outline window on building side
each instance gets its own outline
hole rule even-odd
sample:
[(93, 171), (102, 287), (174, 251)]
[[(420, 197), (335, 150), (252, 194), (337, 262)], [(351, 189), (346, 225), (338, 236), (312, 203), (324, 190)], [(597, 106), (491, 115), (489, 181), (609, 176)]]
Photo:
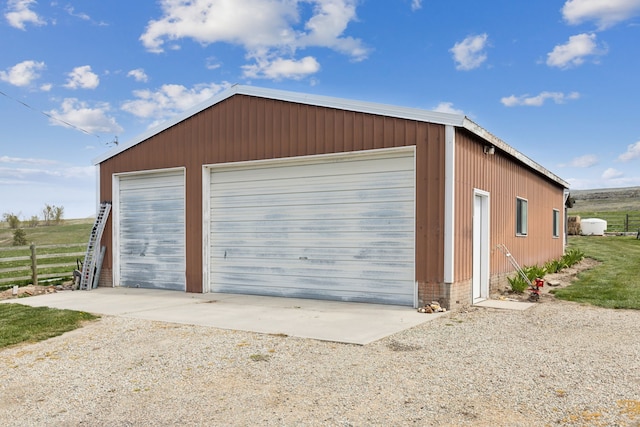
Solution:
[(553, 237), (556, 238), (560, 236), (560, 211), (556, 209), (553, 209)]
[(525, 199), (517, 198), (516, 203), (516, 234), (522, 236), (526, 236), (528, 233), (528, 201)]

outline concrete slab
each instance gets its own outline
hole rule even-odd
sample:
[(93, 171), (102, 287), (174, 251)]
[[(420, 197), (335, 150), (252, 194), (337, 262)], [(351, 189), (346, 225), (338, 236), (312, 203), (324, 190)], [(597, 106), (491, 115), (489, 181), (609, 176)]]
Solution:
[(0, 303), (17, 303), (32, 306), (41, 306), (82, 311), (98, 314), (213, 327), (262, 333), (276, 334), (354, 344), (364, 345), (447, 314), (445, 313), (423, 314), (409, 307), (301, 299), (213, 293), (207, 294), (196, 294), (174, 291), (126, 288), (99, 288), (91, 291), (66, 291), (20, 299), (4, 300)]
[(487, 300), (474, 304), (474, 306), (489, 308), (501, 309), (512, 310), (526, 310), (534, 306), (537, 303), (521, 302), (517, 301), (499, 300)]

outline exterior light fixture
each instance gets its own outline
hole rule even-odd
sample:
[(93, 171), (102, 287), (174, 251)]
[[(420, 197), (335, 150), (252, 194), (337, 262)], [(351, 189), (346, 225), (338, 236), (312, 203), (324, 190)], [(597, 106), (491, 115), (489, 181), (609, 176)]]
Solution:
[(484, 146), (483, 149), (484, 154), (494, 155), (495, 153), (495, 148), (492, 144), (491, 146)]

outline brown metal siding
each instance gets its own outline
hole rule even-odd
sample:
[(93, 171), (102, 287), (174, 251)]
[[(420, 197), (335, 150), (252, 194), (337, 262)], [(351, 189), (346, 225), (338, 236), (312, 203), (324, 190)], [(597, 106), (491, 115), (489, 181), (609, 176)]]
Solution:
[[(232, 162), (345, 152), (381, 148), (416, 146), (417, 181), (416, 188), (416, 280), (420, 283), (441, 283), (443, 275), (443, 252), (442, 221), (444, 198), (444, 126), (426, 123), (240, 95), (235, 95), (185, 120), (139, 144), (103, 162), (100, 166), (100, 200), (112, 200), (112, 175), (117, 173), (174, 167), (186, 167), (186, 280), (188, 292), (202, 292), (202, 165)], [(108, 221), (103, 240), (107, 248), (104, 268), (110, 271), (112, 265), (111, 244), (111, 221)]]
[[(563, 253), (563, 238), (553, 238), (553, 208), (563, 212), (564, 205), (563, 188), (529, 169), (497, 150), (495, 155), (483, 154), (484, 144), (471, 134), (459, 128), (456, 133), (456, 169), (455, 200), (456, 206), (455, 231), (455, 281), (459, 282), (472, 279), (472, 236), (473, 194), (474, 188), (490, 192), (490, 245), (491, 249), (490, 264), (491, 275), (509, 272), (514, 269), (504, 255), (495, 247), (499, 244), (505, 244), (516, 259), (522, 265), (542, 264), (550, 259), (561, 257)], [(516, 236), (516, 197), (528, 199), (528, 236)], [(563, 232), (561, 224), (561, 237)]]

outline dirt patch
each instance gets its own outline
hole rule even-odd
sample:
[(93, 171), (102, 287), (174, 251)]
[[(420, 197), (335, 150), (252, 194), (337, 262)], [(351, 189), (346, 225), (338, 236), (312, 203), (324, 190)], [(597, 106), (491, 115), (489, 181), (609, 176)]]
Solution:
[(8, 289), (4, 291), (0, 292), (0, 300), (19, 298), (47, 294), (71, 289), (71, 284), (66, 285), (46, 286), (38, 286), (30, 285), (17, 288), (16, 293), (15, 294), (13, 288)]
[[(580, 262), (571, 267), (564, 269), (558, 273), (548, 274), (544, 277), (544, 286), (540, 290), (540, 301), (545, 301), (554, 300), (555, 298), (551, 291), (569, 286), (576, 280), (579, 273), (593, 268), (602, 263), (592, 258), (585, 258)], [(529, 291), (518, 294), (509, 290), (493, 297), (496, 299), (506, 299), (520, 301), (528, 301), (529, 295)]]

